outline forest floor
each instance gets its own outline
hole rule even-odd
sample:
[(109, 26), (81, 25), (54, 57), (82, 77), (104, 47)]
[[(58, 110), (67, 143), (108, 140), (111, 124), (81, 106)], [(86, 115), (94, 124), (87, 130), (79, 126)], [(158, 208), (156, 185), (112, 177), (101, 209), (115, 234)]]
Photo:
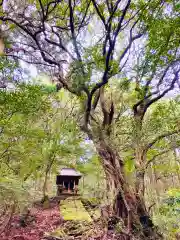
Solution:
[(37, 204), (30, 209), (30, 214), (27, 220), (27, 226), (20, 226), (20, 221), (22, 216), (17, 215), (13, 216), (9, 225), (7, 227), (7, 220), (5, 221), (1, 220), (0, 227), (2, 226), (2, 230), (6, 225), (6, 231), (0, 231), (0, 240), (74, 240), (72, 239), (81, 240), (110, 240), (123, 239), (121, 238), (116, 238), (113, 234), (113, 232), (108, 232), (108, 234), (105, 234), (100, 221), (98, 221), (100, 215), (98, 211), (93, 211), (93, 220), (92, 217), (92, 213), (86, 210), (81, 200), (70, 198), (71, 199), (61, 200), (60, 205), (58, 201), (52, 201), (48, 207), (41, 204)]
[(1, 233), (0, 231), (0, 240), (41, 240), (46, 232), (50, 232), (54, 230), (59, 226), (62, 224), (62, 219), (60, 215), (59, 207), (60, 206), (56, 204), (52, 204), (49, 208), (45, 209), (41, 206), (33, 206), (30, 210), (30, 215), (27, 220), (27, 226), (21, 226), (21, 224), (20, 224), (22, 216), (18, 215), (13, 216), (13, 218), (12, 218), (9, 226), (7, 226), (7, 222), (6, 218), (1, 220), (0, 225), (3, 229), (6, 225), (6, 230)]

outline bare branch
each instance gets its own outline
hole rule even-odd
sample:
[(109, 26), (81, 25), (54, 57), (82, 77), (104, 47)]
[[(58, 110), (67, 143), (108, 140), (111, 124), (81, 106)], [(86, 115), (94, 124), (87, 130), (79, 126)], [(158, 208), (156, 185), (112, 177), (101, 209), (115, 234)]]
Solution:
[(104, 17), (103, 14), (101, 14), (98, 4), (97, 5), (96, 0), (92, 0), (92, 2), (95, 8), (98, 15), (103, 23), (105, 27), (106, 29), (107, 27), (106, 22)]
[(162, 151), (157, 154), (152, 158), (148, 161), (147, 162), (145, 165), (146, 170), (147, 169), (150, 163), (154, 162), (156, 159), (158, 157), (164, 154), (170, 152), (168, 151), (172, 151), (172, 149), (167, 149), (163, 151)]
[[(77, 58), (80, 64), (81, 70), (83, 75), (85, 76), (85, 73), (83, 68), (81, 55), (79, 50), (76, 37), (75, 33), (74, 20), (74, 11), (72, 5), (72, 0), (69, 0), (68, 3), (69, 3), (70, 19), (70, 26), (72, 38), (75, 51), (75, 52), (77, 56)], [(89, 91), (87, 87), (83, 86), (83, 88), (84, 92), (88, 95), (86, 96), (89, 96)]]
[(116, 30), (114, 34), (114, 39), (116, 39), (117, 35), (118, 35), (121, 28), (122, 24), (123, 21), (130, 6), (131, 2), (131, 0), (128, 0), (128, 1), (125, 7), (119, 20), (119, 22)]
[(62, 85), (62, 87), (66, 89), (70, 92), (76, 95), (77, 95), (77, 93), (74, 89), (70, 87), (68, 83), (67, 78), (65, 80), (61, 75), (60, 77), (59, 75), (58, 80)]
[(163, 134), (158, 136), (151, 142), (145, 147), (146, 152), (147, 151), (155, 144), (159, 141), (166, 137), (176, 134), (178, 134), (180, 131), (180, 129), (170, 132), (167, 132)]
[(49, 40), (51, 39), (47, 38), (47, 35), (44, 31), (45, 39), (46, 41), (51, 44), (60, 48), (66, 52), (66, 54), (67, 52), (69, 56), (74, 60), (75, 60), (74, 56), (69, 52), (67, 48), (63, 45), (62, 40), (58, 34), (53, 30), (53, 29), (52, 27), (52, 32), (58, 37), (59, 41), (59, 44), (57, 41)]
[(159, 80), (157, 87), (160, 88), (158, 87), (162, 84), (163, 80), (167, 73), (171, 66), (172, 67), (175, 63), (180, 62), (180, 59), (177, 59), (173, 61), (169, 63), (169, 64), (165, 69), (163, 73), (163, 74)]
[(72, 5), (72, 1), (70, 0), (67, 2), (69, 3), (70, 19), (70, 26), (71, 32), (73, 43), (77, 57), (80, 62), (82, 62), (80, 53), (78, 47), (76, 38), (75, 34), (74, 19), (74, 14)]
[(156, 97), (152, 99), (147, 102), (145, 110), (147, 110), (147, 109), (150, 105), (154, 103), (163, 97), (170, 91), (174, 89), (175, 85), (175, 83), (178, 81), (179, 77), (178, 75), (180, 71), (179, 69), (175, 74), (174, 79), (172, 81), (170, 86), (166, 89), (159, 95)]
[(85, 21), (86, 17), (88, 13), (88, 10), (90, 6), (91, 2), (91, 0), (87, 3), (86, 11), (85, 9), (84, 17), (83, 17), (81, 22), (78, 28), (78, 34), (83, 25)]
[(36, 44), (44, 61), (50, 64), (56, 65), (56, 66), (60, 67), (60, 63), (57, 63), (57, 61), (51, 59), (47, 57), (47, 56), (43, 50), (38, 40), (37, 39), (37, 32), (34, 34), (29, 30), (25, 27), (15, 20), (11, 18), (7, 17), (1, 17), (0, 15), (0, 20), (5, 21), (5, 22), (8, 21), (13, 22), (15, 24), (26, 33), (29, 35)]
[(0, 155), (0, 158), (4, 158), (6, 153), (7, 153), (9, 149), (11, 146), (10, 144)]
[[(174, 73), (174, 77), (172, 81), (171, 82), (170, 86), (166, 88), (163, 92), (151, 99), (151, 97), (159, 93), (159, 91), (157, 90), (153, 92), (146, 96), (144, 96), (144, 98), (137, 102), (133, 107), (133, 109), (135, 114), (139, 111), (137, 110), (138, 106), (141, 106), (142, 108), (142, 114), (141, 112), (142, 117), (142, 119), (147, 110), (152, 104), (156, 102), (162, 98), (170, 91), (174, 89), (176, 83), (178, 82), (180, 69)], [(166, 74), (163, 73), (163, 78), (164, 78)], [(168, 73), (167, 72), (167, 67), (164, 72)], [(161, 79), (160, 77), (160, 81), (162, 81)], [(175, 61), (176, 62), (180, 60)], [(169, 67), (168, 68), (169, 70)]]
[(155, 161), (157, 157), (161, 156), (162, 155), (171, 151), (175, 151), (173, 150), (177, 147), (179, 147), (178, 143), (175, 147), (174, 145), (173, 143), (173, 145), (169, 147), (169, 148), (162, 151), (157, 154), (152, 158), (148, 161), (146, 162), (145, 167), (146, 168), (148, 168), (149, 164)]
[(45, 19), (45, 12), (42, 1), (40, 0), (37, 1), (39, 2), (42, 14), (42, 20), (44, 23)]
[(149, 214), (152, 208), (153, 207), (157, 204), (155, 202), (151, 204), (148, 208), (148, 212)]
[[(50, 2), (47, 4), (45, 17), (47, 20), (48, 14), (49, 16), (51, 12), (54, 11), (55, 7), (56, 8), (58, 4), (59, 3), (63, 0), (57, 0)], [(51, 8), (50, 10), (51, 5), (55, 5)]]
[(117, 0), (119, 1), (116, 1), (115, 6), (113, 6), (112, 10), (111, 8), (111, 13), (109, 19), (108, 18), (108, 22), (109, 24), (112, 20), (112, 18), (113, 18), (116, 11), (120, 2), (121, 2), (121, 0)]
[(98, 90), (95, 95), (93, 104), (92, 109), (95, 110), (97, 106), (100, 96), (100, 91)]
[(132, 34), (131, 32), (129, 43), (128, 45), (123, 52), (120, 57), (119, 62), (121, 62), (124, 57), (128, 51), (129, 51), (131, 47), (133, 42), (137, 39), (141, 38), (143, 35), (143, 33), (140, 33), (133, 37), (132, 38)]
[[(125, 17), (130, 5), (131, 1), (132, 0), (128, 0), (128, 1), (125, 7), (119, 20), (118, 26), (117, 27), (113, 35), (113, 39), (111, 40), (110, 36), (111, 26), (111, 18), (109, 24), (108, 26), (103, 15), (101, 14), (97, 4), (96, 1), (92, 0), (94, 6), (96, 10), (104, 25), (107, 32), (103, 50), (103, 54), (105, 57), (105, 69), (102, 77), (102, 81), (96, 84), (91, 91), (88, 97), (87, 104), (86, 112), (85, 117), (85, 124), (87, 125), (89, 120), (90, 110), (91, 112), (92, 98), (93, 96), (96, 91), (106, 84), (111, 76), (111, 70), (110, 61), (113, 60), (113, 55), (116, 42), (116, 39), (121, 29), (121, 25)], [(106, 50), (107, 42), (109, 39), (109, 47), (107, 53)], [(117, 1), (117, 3), (115, 6), (115, 8), (117, 8), (120, 1)], [(113, 15), (109, 17), (112, 18), (114, 16)]]
[(111, 14), (113, 10), (113, 8), (112, 1), (110, 4), (109, 0), (106, 0), (106, 4), (109, 12)]

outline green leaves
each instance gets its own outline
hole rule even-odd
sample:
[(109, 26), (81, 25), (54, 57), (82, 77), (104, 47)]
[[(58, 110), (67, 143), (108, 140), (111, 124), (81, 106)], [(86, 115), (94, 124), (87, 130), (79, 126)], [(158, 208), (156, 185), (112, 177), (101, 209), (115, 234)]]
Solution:
[[(50, 95), (44, 86), (28, 85), (23, 84), (16, 87), (15, 91), (1, 91), (0, 94), (0, 127), (1, 131), (0, 135), (1, 139), (0, 150), (0, 170), (1, 176), (9, 181), (9, 179), (17, 179), (17, 183), (24, 186), (25, 183), (30, 184), (30, 180), (43, 177), (49, 162), (53, 161), (52, 168), (54, 172), (61, 164), (69, 164), (73, 158), (73, 160), (80, 157), (84, 151), (80, 145), (81, 140), (77, 126), (71, 114), (75, 112), (72, 110), (73, 103), (67, 94), (63, 90), (57, 93), (52, 92)], [(19, 194), (17, 188), (11, 189), (11, 183), (9, 186), (12, 192)], [(6, 193), (10, 190), (6, 190)]]
[[(170, 3), (165, 4), (158, 8), (159, 7), (156, 8), (157, 14), (155, 18), (152, 14), (151, 20), (148, 20), (149, 16), (151, 15), (149, 11), (147, 14), (148, 16), (145, 20), (145, 21), (148, 26), (148, 58), (150, 58), (152, 63), (157, 64), (156, 60), (157, 61), (159, 61), (160, 65), (164, 66), (167, 62), (171, 61), (176, 58), (176, 49), (177, 49), (179, 45), (180, 29), (179, 25), (178, 8), (174, 7), (172, 1), (168, 2)], [(157, 53), (154, 55), (150, 54), (151, 51), (155, 51)], [(168, 14), (168, 12), (169, 11), (172, 13)], [(168, 11), (166, 10), (169, 9)]]
[(134, 159), (132, 159), (131, 155), (129, 156), (125, 159), (125, 169), (127, 173), (131, 173), (134, 172), (135, 168), (135, 164)]
[(176, 3), (174, 7), (175, 11), (179, 12), (180, 10), (180, 3), (177, 3), (177, 5)]

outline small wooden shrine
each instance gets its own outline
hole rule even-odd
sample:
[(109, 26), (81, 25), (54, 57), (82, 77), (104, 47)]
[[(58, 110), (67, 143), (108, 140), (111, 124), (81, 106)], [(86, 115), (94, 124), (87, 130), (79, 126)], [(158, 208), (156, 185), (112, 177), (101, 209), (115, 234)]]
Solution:
[(82, 176), (81, 173), (72, 168), (62, 168), (59, 174), (56, 178), (57, 191), (57, 195), (59, 196), (63, 194), (77, 194), (79, 181)]

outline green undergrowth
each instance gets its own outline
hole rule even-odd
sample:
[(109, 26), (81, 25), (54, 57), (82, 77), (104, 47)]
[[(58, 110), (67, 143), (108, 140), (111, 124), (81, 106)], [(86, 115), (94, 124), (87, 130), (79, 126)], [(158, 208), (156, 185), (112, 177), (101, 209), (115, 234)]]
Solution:
[[(161, 232), (163, 232), (165, 239), (169, 240), (170, 239), (172, 240), (179, 239), (180, 235), (180, 188), (176, 189), (169, 189), (166, 193), (166, 194), (161, 197), (161, 204), (159, 208), (158, 207), (156, 211), (154, 214), (153, 219), (156, 225), (160, 228)], [(178, 235), (178, 239), (177, 237)]]

